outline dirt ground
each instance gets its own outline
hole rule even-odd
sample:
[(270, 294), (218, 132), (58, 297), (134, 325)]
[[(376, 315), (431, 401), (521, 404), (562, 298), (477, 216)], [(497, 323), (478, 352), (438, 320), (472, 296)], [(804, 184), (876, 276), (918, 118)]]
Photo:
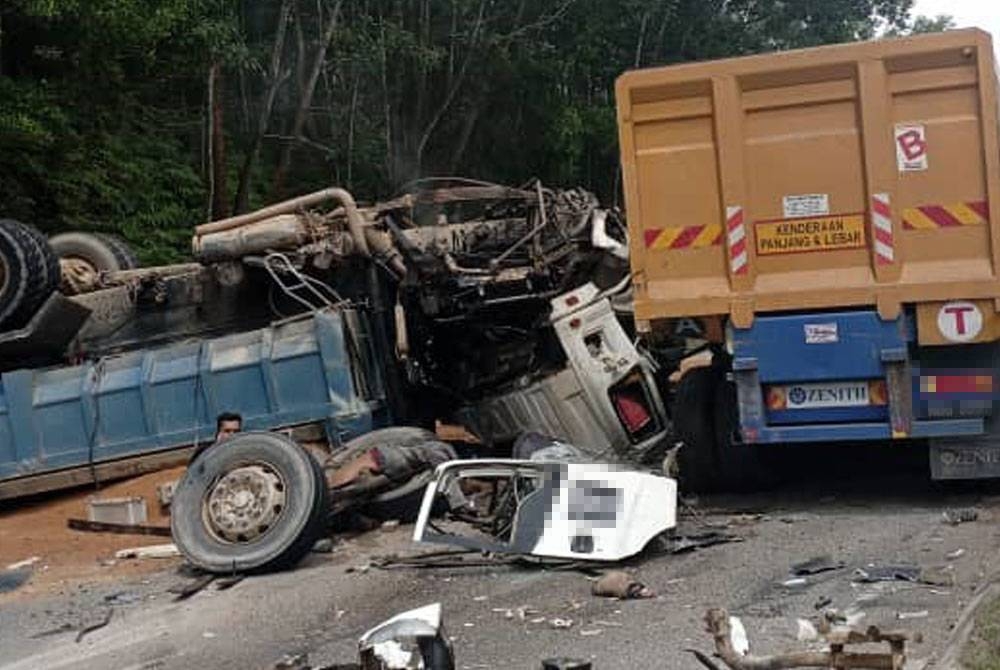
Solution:
[[(790, 451), (789, 467), (796, 475), (773, 490), (756, 494), (701, 497), (682, 506), (681, 524), (695, 528), (724, 528), (743, 540), (679, 554), (648, 551), (623, 565), (657, 593), (656, 598), (623, 602), (592, 597), (589, 574), (524, 565), (380, 569), (372, 564), (379, 557), (442, 549), (412, 544), (412, 527), (388, 527), (349, 537), (337, 533), (330, 553), (311, 553), (295, 570), (249, 577), (230, 589), (206, 588), (186, 600), (175, 599), (174, 588), (193, 579), (177, 560), (101, 562), (123, 546), (162, 542), (164, 538), (77, 533), (64, 528), (66, 516), (84, 516), (88, 490), (49, 498), (0, 516), (0, 567), (35, 554), (43, 558), (32, 582), (0, 598), (0, 667), (4, 670), (103, 670), (110, 668), (140, 670), (273, 668), (286, 655), (307, 654), (313, 666), (356, 660), (358, 637), (374, 625), (404, 610), (440, 601), (447, 618), (447, 633), (454, 643), (459, 668), (539, 667), (540, 658), (567, 656), (592, 660), (595, 670), (634, 668), (684, 670), (699, 667), (686, 649), (711, 650), (702, 619), (708, 607), (724, 607), (744, 622), (755, 653), (769, 654), (815, 647), (797, 640), (798, 619), (813, 619), (823, 607), (859, 617), (859, 625), (919, 632), (924, 642), (907, 646), (907, 670), (953, 670), (961, 664), (941, 662), (971, 614), (977, 595), (992, 583), (1000, 554), (1000, 484), (939, 485), (928, 481), (923, 468), (906, 468), (890, 449), (881, 460), (858, 450)], [(969, 670), (996, 669), (997, 630), (995, 622), (981, 618), (972, 641), (988, 654), (963, 657)], [(918, 566), (936, 575), (930, 583), (902, 581), (864, 583), (857, 574), (881, 566)], [(154, 501), (155, 484), (179, 475), (179, 469), (106, 487), (103, 496), (140, 495)], [(794, 564), (829, 556), (838, 567), (793, 581)], [(945, 511), (977, 509), (978, 519), (954, 525), (945, 522)], [(574, 621), (568, 629), (550, 625), (553, 617)], [(78, 633), (103, 620), (105, 624), (78, 641)], [(167, 524), (150, 504), (150, 522)]]
[(68, 493), (54, 494), (0, 513), (0, 570), (10, 564), (37, 556), (40, 560), (35, 566), (29, 583), (10, 593), (0, 595), (0, 602), (18, 598), (29, 598), (58, 591), (70, 583), (83, 580), (119, 579), (149, 573), (179, 563), (179, 559), (114, 560), (115, 552), (125, 548), (167, 543), (169, 538), (158, 536), (128, 535), (79, 531), (67, 528), (67, 518), (87, 518), (87, 501), (93, 497), (106, 498), (138, 496), (146, 500), (148, 525), (169, 527), (169, 516), (161, 512), (156, 495), (156, 486), (177, 479), (185, 472), (183, 466), (105, 485), (98, 490), (91, 487)]

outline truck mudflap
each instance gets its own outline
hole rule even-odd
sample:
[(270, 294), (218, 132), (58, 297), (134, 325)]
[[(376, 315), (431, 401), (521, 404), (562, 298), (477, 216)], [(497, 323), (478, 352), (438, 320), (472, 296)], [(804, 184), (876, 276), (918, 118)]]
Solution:
[(987, 436), (942, 440), (931, 440), (929, 454), (931, 475), (933, 480), (950, 480), (1000, 478), (1000, 436), (989, 435)]

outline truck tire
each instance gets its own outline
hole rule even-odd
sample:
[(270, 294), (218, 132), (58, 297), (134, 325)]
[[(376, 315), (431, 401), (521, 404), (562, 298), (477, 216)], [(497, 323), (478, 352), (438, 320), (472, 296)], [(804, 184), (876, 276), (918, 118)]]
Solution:
[(715, 387), (714, 414), (713, 412), (716, 455), (718, 471), (717, 480), (719, 487), (729, 491), (749, 492), (772, 486), (776, 480), (772, 471), (768, 468), (764, 458), (764, 448), (753, 444), (735, 444), (733, 438), (739, 423), (739, 418), (736, 388), (733, 382), (720, 378)]
[(109, 248), (110, 248), (116, 259), (120, 270), (127, 270), (139, 268), (141, 264), (137, 256), (125, 240), (116, 235), (104, 233), (94, 233), (93, 235), (103, 242)]
[[(433, 472), (425, 471), (366, 500), (358, 511), (369, 517), (382, 521), (393, 520), (409, 523), (416, 519), (427, 483), (431, 480)], [(412, 447), (431, 442), (440, 444), (436, 434), (426, 429), (414, 427), (391, 427), (372, 431), (351, 440), (344, 445), (344, 452), (336, 457), (339, 462), (346, 462), (375, 447), (390, 448)]]
[(190, 563), (208, 572), (225, 573), (237, 572), (254, 573), (285, 569), (295, 565), (310, 549), (326, 527), (328, 493), (322, 470), (314, 458), (292, 440), (274, 433), (248, 432), (212, 446), (194, 460), (177, 486), (171, 505), (171, 528), (174, 542)]
[(46, 235), (40, 230), (34, 226), (29, 224), (22, 224), (28, 231), (34, 242), (37, 251), (44, 257), (45, 267), (43, 296), (40, 302), (44, 302), (48, 295), (59, 288), (61, 277), (61, 273), (58, 258), (48, 241)]
[(138, 260), (124, 241), (112, 235), (100, 233), (68, 232), (53, 236), (49, 242), (61, 263), (64, 292), (70, 294), (80, 292), (80, 288), (91, 285), (95, 276), (101, 272), (110, 272), (138, 268)]
[(28, 226), (10, 219), (0, 219), (0, 325), (7, 327), (17, 327), (28, 321), (40, 305), (54, 289), (50, 280), (51, 250), (38, 233)]
[(716, 453), (715, 422), (714, 417), (715, 391), (718, 384), (718, 373), (710, 368), (696, 368), (687, 372), (677, 385), (673, 407), (673, 420), (677, 439), (682, 443), (678, 458), (680, 470), (679, 480), (682, 487), (689, 492), (711, 491), (718, 486), (719, 465)]

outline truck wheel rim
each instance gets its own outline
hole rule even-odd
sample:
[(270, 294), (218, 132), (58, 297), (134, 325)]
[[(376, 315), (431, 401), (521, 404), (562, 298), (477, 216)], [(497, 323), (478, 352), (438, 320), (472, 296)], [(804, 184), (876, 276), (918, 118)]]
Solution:
[(267, 464), (257, 463), (238, 467), (221, 477), (209, 488), (202, 506), (204, 525), (211, 534), (221, 541), (229, 543), (248, 543), (257, 540), (275, 526), (286, 508), (286, 484), (280, 473)]

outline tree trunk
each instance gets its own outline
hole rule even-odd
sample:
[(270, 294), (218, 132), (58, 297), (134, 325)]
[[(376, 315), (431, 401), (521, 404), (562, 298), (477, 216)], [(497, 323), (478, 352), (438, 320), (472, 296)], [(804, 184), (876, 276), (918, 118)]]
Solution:
[(388, 184), (396, 186), (396, 177), (394, 168), (392, 132), (391, 107), (388, 84), (387, 59), (385, 36), (385, 29), (383, 24), (380, 31), (380, 40), (381, 62), (380, 75), (383, 98), (384, 132), (385, 138), (385, 167)]
[(275, 40), (271, 55), (269, 76), (270, 83), (263, 102), (257, 122), (256, 131), (240, 172), (238, 187), (233, 213), (243, 213), (249, 209), (249, 187), (254, 164), (258, 160), (273, 108), (274, 102), (281, 87), (290, 75), (290, 71), (281, 72), (281, 68), (285, 39), (292, 0), (283, 0), (275, 32)]
[(473, 28), (468, 51), (456, 76), (440, 105), (424, 129), (415, 152), (415, 161), (416, 171), (419, 176), (424, 153), (431, 136), (450, 106), (467, 73), (469, 65), (476, 54), (479, 40), (482, 30), (486, 5), (486, 0), (482, 0), (479, 6), (476, 21)]
[(221, 219), (229, 216), (228, 205), (226, 158), (225, 153), (224, 110), (224, 81), (221, 66), (216, 62), (212, 67), (212, 79), (214, 80), (212, 102), (212, 164), (213, 182), (212, 215), (213, 219)]
[(213, 218), (215, 195), (214, 150), (214, 124), (213, 115), (215, 91), (215, 65), (208, 70), (205, 116), (205, 149), (207, 156), (203, 166), (208, 188), (208, 196), (206, 208), (206, 220), (211, 221)]
[(347, 189), (353, 188), (353, 167), (355, 135), (355, 122), (359, 98), (360, 73), (356, 72), (354, 78), (352, 90), (348, 121), (347, 162)]
[(343, 0), (338, 0), (331, 12), (326, 26), (322, 33), (314, 61), (303, 91), (300, 92), (300, 99), (294, 119), (291, 135), (292, 139), (283, 146), (278, 166), (274, 178), (273, 193), (274, 199), (280, 199), (284, 193), (284, 183), (291, 164), (294, 145), (301, 138), (317, 83), (320, 76), (329, 44), (336, 28), (341, 7)]
[(458, 174), (460, 165), (479, 117), (480, 111), (480, 106), (477, 101), (467, 113), (450, 159), (448, 173), (452, 175)]

